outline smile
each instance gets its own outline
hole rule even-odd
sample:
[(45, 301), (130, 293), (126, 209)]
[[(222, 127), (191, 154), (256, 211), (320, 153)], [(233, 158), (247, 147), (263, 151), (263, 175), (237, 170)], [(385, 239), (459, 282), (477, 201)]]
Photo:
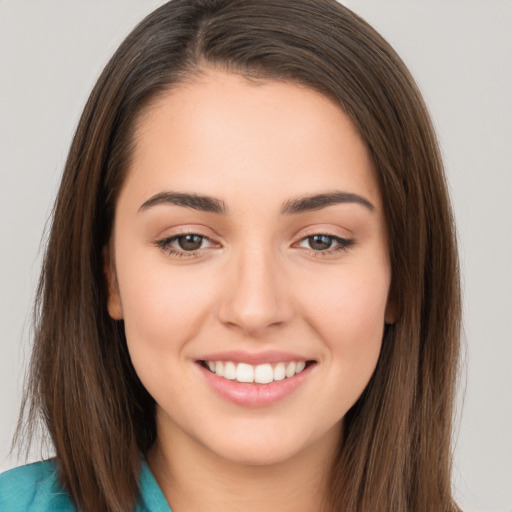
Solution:
[(307, 360), (303, 358), (280, 352), (267, 352), (263, 354), (248, 354), (235, 351), (209, 355), (196, 361), (196, 365), (209, 388), (222, 398), (238, 406), (257, 408), (269, 406), (278, 402), (293, 394), (308, 381), (318, 365), (316, 360)]
[(253, 365), (241, 362), (237, 363), (230, 361), (203, 361), (204, 365), (213, 373), (220, 377), (230, 380), (234, 380), (240, 383), (245, 383), (268, 384), (290, 378), (302, 372), (306, 367), (306, 361), (288, 362), (279, 362), (275, 364), (265, 364)]

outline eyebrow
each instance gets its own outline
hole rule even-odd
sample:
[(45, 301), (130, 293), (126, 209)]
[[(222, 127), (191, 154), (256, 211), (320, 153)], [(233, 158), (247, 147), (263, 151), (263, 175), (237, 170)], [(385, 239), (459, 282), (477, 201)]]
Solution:
[[(340, 191), (333, 191), (335, 192), (324, 193), (292, 199), (285, 202), (282, 207), (280, 213), (283, 215), (292, 215), (308, 211), (315, 211), (332, 205), (339, 204), (355, 203), (363, 206), (373, 212), (375, 209), (374, 205), (367, 199), (357, 194)], [(228, 214), (228, 208), (224, 201), (208, 196), (204, 196), (191, 193), (163, 192), (153, 196), (143, 203), (138, 212), (146, 210), (153, 206), (165, 204), (170, 204), (194, 209), (200, 211), (221, 214)]]
[(281, 209), (281, 214), (295, 214), (307, 211), (314, 211), (333, 205), (338, 204), (355, 203), (363, 206), (372, 212), (375, 210), (375, 206), (367, 199), (357, 194), (340, 191), (319, 194), (293, 199), (286, 202)]
[(162, 192), (153, 196), (143, 203), (139, 209), (139, 211), (143, 211), (153, 206), (164, 204), (170, 204), (190, 208), (201, 211), (222, 214), (227, 214), (228, 210), (226, 204), (221, 200), (207, 196), (201, 196), (196, 194), (169, 192)]

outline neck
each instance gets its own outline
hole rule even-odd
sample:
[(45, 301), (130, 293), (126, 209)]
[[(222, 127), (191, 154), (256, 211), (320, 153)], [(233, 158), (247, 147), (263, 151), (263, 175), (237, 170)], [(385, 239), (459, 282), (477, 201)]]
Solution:
[(318, 512), (325, 510), (323, 504), (327, 496), (330, 472), (333, 462), (333, 454), (339, 441), (339, 428), (335, 428), (332, 432), (300, 453), (285, 461), (264, 465), (241, 464), (223, 458), (191, 440), (185, 434), (179, 435), (175, 432), (171, 440), (160, 436), (148, 454), (148, 463), (173, 512), (240, 512), (260, 512), (264, 510), (271, 510), (275, 512)]

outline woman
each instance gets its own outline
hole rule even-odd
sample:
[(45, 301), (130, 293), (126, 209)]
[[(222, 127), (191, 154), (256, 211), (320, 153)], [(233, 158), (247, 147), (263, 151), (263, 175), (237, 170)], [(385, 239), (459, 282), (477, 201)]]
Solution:
[(460, 311), (456, 249), (441, 160), (425, 107), (410, 75), (392, 49), (369, 26), (335, 1), (177, 1), (158, 8), (129, 35), (107, 66), (89, 99), (73, 142), (60, 189), (40, 285), (35, 343), (25, 412), (32, 423), (41, 413), (56, 449), (56, 459), (8, 472), (0, 480), (1, 510), (81, 509), (86, 510), (195, 510), (458, 510), (450, 495), (450, 425), (457, 360)]

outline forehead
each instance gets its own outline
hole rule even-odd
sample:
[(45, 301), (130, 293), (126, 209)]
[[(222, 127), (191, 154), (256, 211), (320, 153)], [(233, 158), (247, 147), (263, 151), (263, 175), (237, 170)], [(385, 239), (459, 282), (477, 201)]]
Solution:
[(139, 191), (158, 193), (162, 187), (176, 188), (199, 193), (206, 193), (222, 198), (239, 193), (241, 189), (250, 188), (254, 196), (259, 191), (268, 195), (299, 195), (310, 192), (341, 188), (367, 196), (377, 203), (380, 195), (373, 164), (366, 147), (353, 122), (335, 102), (316, 91), (294, 83), (275, 81), (249, 81), (239, 75), (217, 71), (209, 71), (170, 90), (153, 101), (138, 118), (135, 131), (135, 144), (127, 180), (136, 184)]

